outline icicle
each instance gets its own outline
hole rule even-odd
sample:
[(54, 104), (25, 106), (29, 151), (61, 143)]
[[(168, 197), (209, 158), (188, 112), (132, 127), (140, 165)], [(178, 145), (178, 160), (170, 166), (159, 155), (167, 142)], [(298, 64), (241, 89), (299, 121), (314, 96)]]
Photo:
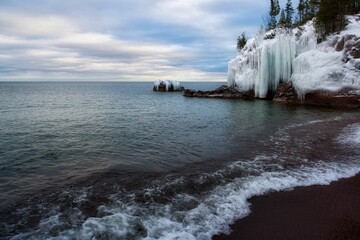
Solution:
[(275, 39), (263, 40), (259, 37), (253, 40), (242, 50), (237, 58), (229, 62), (228, 79), (228, 85), (235, 85), (244, 91), (254, 89), (257, 97), (263, 98), (267, 97), (268, 93), (275, 91), (280, 82), (289, 80), (291, 76), (293, 68), (293, 61), (296, 51), (295, 42), (291, 34), (282, 29), (277, 30)]

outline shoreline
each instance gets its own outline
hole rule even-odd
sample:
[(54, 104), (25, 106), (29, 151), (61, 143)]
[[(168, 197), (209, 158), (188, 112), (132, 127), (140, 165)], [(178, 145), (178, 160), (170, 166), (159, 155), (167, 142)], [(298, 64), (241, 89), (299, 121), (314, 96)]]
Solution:
[(337, 240), (344, 239), (351, 240), (360, 239), (360, 172), (356, 176), (333, 182), (329, 185), (317, 185), (306, 187), (298, 187), (290, 191), (275, 192), (267, 195), (254, 197), (250, 199), (251, 207), (251, 213), (246, 217), (238, 220), (230, 226), (232, 231), (229, 235), (223, 234), (217, 235), (212, 238), (214, 240), (237, 240), (244, 239), (248, 240), (263, 239), (273, 239), (280, 240), (284, 239), (300, 240), (304, 239), (311, 240), (332, 239)]

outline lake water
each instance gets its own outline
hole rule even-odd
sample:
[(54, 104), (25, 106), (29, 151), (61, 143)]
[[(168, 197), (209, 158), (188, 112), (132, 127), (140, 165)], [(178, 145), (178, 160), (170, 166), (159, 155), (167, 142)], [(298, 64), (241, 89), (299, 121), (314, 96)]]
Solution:
[[(210, 239), (216, 233), (229, 231), (228, 224), (251, 213), (247, 200), (253, 196), (300, 186), (329, 183), (340, 178), (353, 176), (360, 171), (360, 111), (345, 111), (302, 107), (279, 104), (267, 101), (252, 101), (186, 98), (180, 93), (161, 93), (152, 91), (152, 83), (0, 83), (0, 238), (12, 239)], [(221, 83), (184, 83), (185, 88), (208, 90), (218, 87)]]

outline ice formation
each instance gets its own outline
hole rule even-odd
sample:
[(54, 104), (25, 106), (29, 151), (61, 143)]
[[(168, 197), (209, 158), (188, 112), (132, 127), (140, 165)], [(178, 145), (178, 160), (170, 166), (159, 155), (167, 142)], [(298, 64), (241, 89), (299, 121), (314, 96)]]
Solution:
[(234, 86), (244, 91), (253, 89), (256, 97), (263, 98), (271, 96), (276, 90), (280, 82), (291, 80), (300, 96), (304, 96), (307, 92), (315, 90), (333, 91), (337, 91), (345, 87), (360, 88), (360, 60), (352, 57), (344, 59), (346, 53), (346, 49), (336, 51), (335, 46), (338, 41), (347, 36), (352, 35), (353, 46), (357, 46), (359, 43), (360, 15), (349, 17), (349, 24), (345, 30), (339, 34), (328, 37), (327, 41), (318, 44), (313, 22), (310, 21), (300, 28), (292, 30), (278, 29), (265, 33), (260, 33), (254, 38), (249, 40), (243, 49), (238, 52), (238, 56), (230, 61), (228, 65), (228, 75), (227, 80), (229, 86)]
[(156, 80), (154, 84), (154, 90), (159, 91), (179, 91), (183, 89), (180, 82), (175, 80), (164, 80), (166, 81), (160, 80)]

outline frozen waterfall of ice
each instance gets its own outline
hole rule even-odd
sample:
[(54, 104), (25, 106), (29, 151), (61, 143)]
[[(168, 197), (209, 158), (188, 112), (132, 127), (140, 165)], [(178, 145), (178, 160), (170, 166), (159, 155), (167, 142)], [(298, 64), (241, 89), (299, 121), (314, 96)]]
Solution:
[(360, 21), (355, 19), (357, 16), (349, 17), (350, 23), (345, 31), (337, 35), (330, 36), (327, 41), (317, 44), (317, 39), (312, 20), (300, 28), (292, 30), (279, 29), (273, 30), (264, 34), (260, 34), (254, 38), (249, 40), (243, 49), (239, 51), (237, 57), (229, 62), (228, 67), (228, 75), (227, 80), (229, 86), (234, 86), (244, 91), (253, 89), (256, 97), (265, 98), (270, 94), (274, 94), (279, 84), (285, 81), (291, 80), (300, 96), (304, 96), (307, 92), (314, 90), (335, 91), (345, 87), (360, 87), (360, 71), (355, 66), (359, 60), (353, 59), (348, 62), (342, 61), (343, 57), (343, 51), (337, 52), (334, 47), (330, 43), (346, 34), (352, 34), (359, 38)]
[(245, 91), (252, 89), (255, 91), (255, 96), (262, 98), (267, 96), (269, 91), (274, 92), (279, 84), (281, 82), (290, 79), (293, 67), (293, 61), (295, 57), (296, 49), (296, 45), (291, 33), (283, 29), (277, 29), (275, 32), (275, 39), (263, 40), (264, 36), (259, 36), (255, 39), (250, 40), (236, 58), (229, 62), (228, 73), (228, 86), (235, 86)]

